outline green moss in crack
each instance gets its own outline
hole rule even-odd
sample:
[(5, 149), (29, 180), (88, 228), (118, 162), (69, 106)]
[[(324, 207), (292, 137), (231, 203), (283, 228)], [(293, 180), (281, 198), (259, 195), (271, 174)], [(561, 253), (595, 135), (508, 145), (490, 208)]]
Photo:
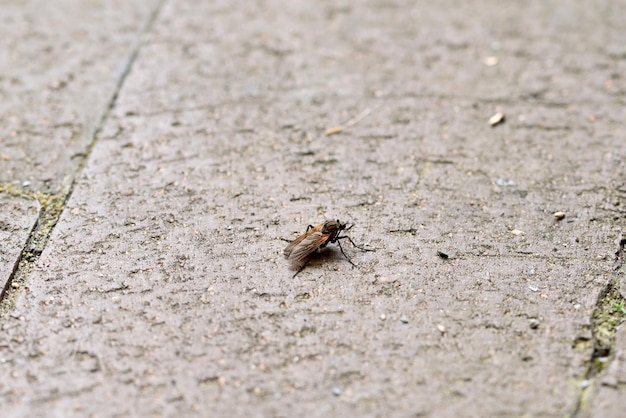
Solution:
[(580, 352), (588, 352), (593, 346), (593, 341), (591, 338), (585, 337), (578, 337), (574, 342), (572, 346), (573, 349)]
[(619, 301), (621, 302), (615, 303), (613, 307), (615, 311), (620, 313), (626, 315), (626, 307), (623, 301)]
[(0, 319), (6, 318), (13, 310), (15, 303), (46, 244), (54, 227), (58, 221), (63, 210), (68, 191), (60, 195), (52, 195), (44, 193), (24, 190), (7, 183), (0, 183), (0, 193), (3, 193), (28, 199), (37, 200), (40, 206), (40, 211), (36, 226), (34, 231), (29, 238), (25, 246), (22, 250), (19, 263), (17, 268), (10, 278), (10, 286), (6, 286), (3, 293), (3, 297), (0, 301)]
[(607, 362), (607, 358), (611, 355), (616, 336), (617, 327), (626, 319), (626, 302), (614, 285), (612, 285), (607, 293), (599, 302), (593, 316), (594, 328), (594, 350), (590, 367), (590, 373), (595, 374), (603, 370)]
[(61, 213), (64, 208), (66, 193), (59, 195), (54, 195), (37, 192), (34, 194), (34, 198), (37, 199), (41, 206), (44, 217), (44, 223), (52, 220), (56, 223)]
[[(578, 387), (582, 387), (582, 390), (579, 396), (577, 411), (586, 411), (589, 409), (590, 397), (594, 391), (594, 382), (587, 380), (583, 380), (578, 382)], [(574, 417), (579, 415), (575, 413), (570, 416)]]
[(17, 187), (10, 183), (0, 183), (0, 194), (6, 194), (10, 196), (19, 197), (30, 199), (35, 199), (34, 194), (21, 188)]

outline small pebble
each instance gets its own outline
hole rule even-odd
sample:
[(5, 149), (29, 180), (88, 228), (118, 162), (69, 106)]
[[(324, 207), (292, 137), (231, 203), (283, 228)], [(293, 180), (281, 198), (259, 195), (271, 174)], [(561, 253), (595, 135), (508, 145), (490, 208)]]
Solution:
[(400, 319), (401, 322), (406, 324), (410, 321), (409, 320), (406, 316), (402, 316)]
[(485, 66), (492, 67), (498, 65), (499, 61), (498, 57), (494, 56), (488, 56), (490, 57), (486, 57), (483, 62)]
[(496, 178), (496, 184), (500, 187), (511, 187), (515, 186), (515, 182), (513, 180), (507, 179), (498, 178), (497, 180)]
[(533, 318), (529, 320), (529, 325), (531, 329), (538, 329), (540, 324), (538, 320)]
[(537, 292), (538, 290), (538, 286), (536, 285), (529, 285), (528, 287), (530, 291)]
[(491, 127), (496, 126), (504, 122), (505, 120), (505, 114), (501, 112), (499, 112), (490, 117), (488, 122)]
[(332, 392), (334, 396), (340, 396), (342, 392), (340, 388), (339, 388), (336, 387), (332, 389)]
[(565, 212), (559, 211), (557, 213), (556, 211), (553, 215), (556, 220), (562, 220), (566, 216)]
[(31, 182), (29, 181), (25, 181), (22, 183), (22, 187), (26, 188), (30, 186), (31, 184)]
[(511, 234), (515, 235), (519, 235), (523, 234), (523, 231), (522, 231), (518, 229), (513, 229), (512, 231), (511, 229)]
[(438, 323), (437, 328), (441, 333), (445, 333), (446, 331), (445, 326), (441, 324), (439, 324)]
[(382, 321), (386, 320), (386, 316), (385, 314), (381, 314), (380, 316), (380, 320), (384, 320)]
[(446, 252), (439, 250), (438, 249), (437, 254), (438, 256), (443, 259), (448, 259), (449, 257), (449, 256)]

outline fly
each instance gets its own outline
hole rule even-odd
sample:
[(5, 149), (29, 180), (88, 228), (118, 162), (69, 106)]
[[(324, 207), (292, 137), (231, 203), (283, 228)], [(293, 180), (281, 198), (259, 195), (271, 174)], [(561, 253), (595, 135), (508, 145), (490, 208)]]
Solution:
[(355, 244), (350, 237), (346, 235), (340, 236), (340, 232), (350, 230), (353, 225), (348, 227), (347, 224), (342, 223), (338, 220), (330, 220), (315, 226), (309, 225), (305, 233), (301, 235), (293, 241), (284, 249), (283, 253), (286, 259), (296, 266), (301, 265), (293, 277), (303, 270), (307, 263), (306, 261), (307, 257), (317, 250), (325, 247), (330, 243), (337, 243), (343, 256), (346, 258), (351, 265), (356, 266), (345, 253), (341, 245), (341, 240), (346, 239), (355, 247), (363, 251), (375, 251), (373, 250), (364, 248)]

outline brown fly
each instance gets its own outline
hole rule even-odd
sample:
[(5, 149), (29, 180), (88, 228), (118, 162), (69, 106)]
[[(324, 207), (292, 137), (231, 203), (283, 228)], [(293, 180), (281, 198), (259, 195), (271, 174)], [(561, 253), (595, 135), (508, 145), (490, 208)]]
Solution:
[(346, 239), (355, 247), (363, 251), (375, 251), (373, 250), (364, 248), (355, 244), (348, 235), (340, 236), (341, 231), (347, 231), (351, 229), (353, 225), (349, 227), (338, 220), (335, 221), (331, 220), (315, 226), (309, 225), (305, 233), (301, 235), (293, 241), (284, 249), (283, 253), (286, 259), (296, 266), (301, 266), (293, 277), (303, 270), (306, 265), (308, 256), (317, 250), (325, 247), (330, 243), (337, 243), (343, 256), (354, 266), (356, 266), (345, 253), (341, 245), (341, 240)]

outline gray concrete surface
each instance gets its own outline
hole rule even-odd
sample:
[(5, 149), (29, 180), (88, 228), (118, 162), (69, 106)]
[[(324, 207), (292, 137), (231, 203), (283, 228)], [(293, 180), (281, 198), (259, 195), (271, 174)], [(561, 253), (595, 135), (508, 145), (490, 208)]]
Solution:
[(40, 207), (36, 200), (29, 200), (14, 196), (4, 194), (0, 194), (0, 206), (3, 210), (0, 213), (0, 242), (2, 242), (0, 249), (0, 270), (1, 288), (7, 286), (6, 282), (16, 268), (21, 253), (38, 218)]
[(9, 158), (2, 160), (1, 180), (22, 186), (25, 181), (30, 183), (28, 187), (46, 193), (58, 193), (72, 181), (96, 128), (107, 109), (131, 54), (133, 44), (137, 42), (139, 32), (154, 8), (155, 1), (115, 1), (109, 2), (64, 0), (59, 2), (29, 1), (2, 1), (0, 15), (0, 36), (2, 48), (0, 54), (0, 113), (2, 153)]
[[(626, 214), (625, 116), (626, 6), (615, 2), (526, 2), (523, 7), (492, 2), (319, 1), (200, 2), (167, 0), (162, 3), (58, 3), (49, 32), (61, 31), (69, 49), (55, 59), (91, 57), (83, 83), (103, 99), (89, 102), (79, 87), (25, 114), (19, 127), (2, 126), (2, 183), (20, 188), (27, 179), (33, 189), (64, 198), (56, 226), (45, 230), (44, 251), (3, 295), (5, 307), (0, 338), (0, 404), (12, 416), (619, 416), (625, 399), (623, 365), (625, 348), (620, 312), (611, 313), (617, 327), (600, 329), (597, 312), (623, 281), (623, 257), (616, 257)], [(359, 267), (352, 267), (333, 244), (295, 277), (281, 256), (285, 241), (327, 218), (354, 223), (349, 236), (377, 251), (362, 253), (344, 242), (344, 250)], [(11, 46), (49, 71), (37, 71), (37, 87), (63, 79), (53, 64), (37, 54), (38, 43), (58, 47), (51, 35), (28, 41), (34, 26), (16, 24), (5, 30), (16, 40)], [(46, 9), (33, 2), (29, 7), (11, 3), (4, 21), (47, 22)], [(33, 86), (24, 97), (9, 88), (15, 75), (3, 78), (3, 94), (27, 110), (30, 100), (45, 100), (46, 91)], [(55, 129), (58, 112), (95, 123), (71, 125), (79, 144)], [(599, 330), (614, 334), (607, 357), (596, 356)], [(36, 137), (11, 134), (44, 119)], [(325, 131), (359, 116), (363, 118), (334, 136)], [(507, 114), (505, 123), (492, 127), (486, 121), (499, 110)], [(75, 22), (80, 21), (83, 37), (73, 42)], [(9, 218), (26, 216), (4, 205)], [(3, 123), (16, 113), (2, 107)], [(589, 367), (599, 360), (607, 365), (603, 371)]]

